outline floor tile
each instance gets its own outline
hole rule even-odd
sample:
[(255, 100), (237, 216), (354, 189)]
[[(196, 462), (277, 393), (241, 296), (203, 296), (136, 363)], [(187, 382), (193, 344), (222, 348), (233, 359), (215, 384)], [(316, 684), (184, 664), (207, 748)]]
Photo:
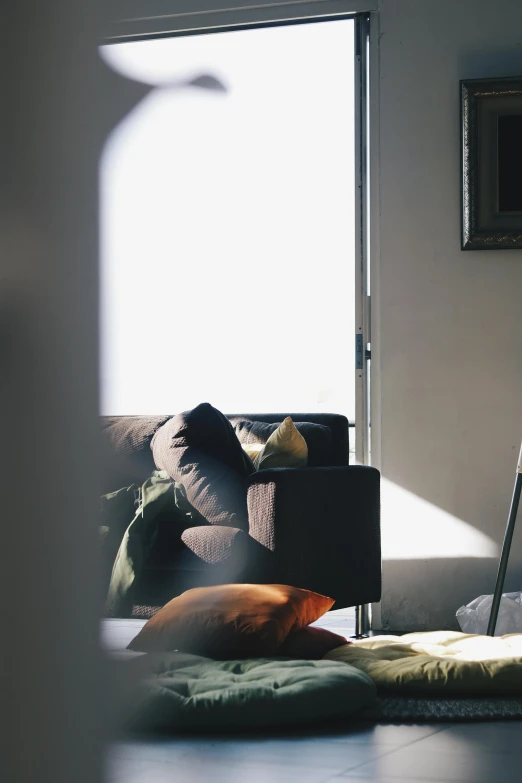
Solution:
[(189, 751), (182, 757), (187, 760), (203, 759), (226, 765), (246, 762), (265, 763), (294, 766), (296, 763), (311, 768), (315, 767), (326, 768), (340, 772), (360, 766), (392, 751), (392, 746), (374, 746), (366, 744), (343, 743), (326, 741), (272, 741), (253, 743), (224, 743), (211, 746), (201, 745)]
[[(385, 775), (377, 774), (377, 776), (370, 778), (357, 776), (355, 772), (352, 772), (349, 777), (345, 774), (337, 775), (327, 779), (324, 783), (398, 783), (398, 779), (386, 777)], [(442, 780), (440, 783), (444, 783)]]
[(122, 741), (114, 743), (108, 752), (109, 783), (161, 783), (175, 772), (176, 780), (197, 781), (212, 770), (212, 775), (208, 779), (213, 781), (230, 780), (267, 781), (322, 781), (362, 767), (402, 747), (413, 744), (441, 729), (434, 726), (400, 726), (379, 725), (358, 727), (352, 732), (343, 732), (334, 736), (308, 735), (281, 737), (215, 737), (202, 736), (150, 739), (143, 741)]
[(349, 721), (334, 721), (317, 725), (285, 730), (280, 728), (271, 731), (267, 730), (247, 732), (235, 735), (211, 734), (182, 735), (153, 739), (146, 737), (142, 740), (120, 740), (111, 745), (111, 754), (122, 757), (127, 756), (141, 756), (153, 759), (176, 753), (184, 753), (191, 749), (233, 746), (268, 747), (268, 743), (273, 742), (272, 747), (302, 748), (306, 746), (314, 747), (334, 743), (338, 745), (362, 745), (374, 747), (395, 748), (406, 746), (443, 730), (444, 726), (440, 724), (412, 724), (396, 725)]
[(497, 723), (405, 725), (380, 724), (373, 726), (362, 723), (341, 729), (311, 727), (285, 735), (268, 734), (229, 736), (182, 736), (141, 741), (125, 740), (113, 744), (108, 753), (108, 783), (164, 783), (174, 780), (178, 783), (244, 783), (377, 783), (398, 783), (399, 780), (438, 783), (517, 783), (522, 778), (522, 751), (518, 744), (522, 735), (522, 722), (501, 722)]
[(519, 783), (522, 776), (522, 765), (518, 756), (490, 752), (479, 746), (462, 748), (458, 751), (428, 750), (424, 746), (424, 740), (394, 751), (384, 757), (375, 760), (355, 769), (347, 770), (341, 777), (346, 783), (355, 779), (374, 781), (384, 779), (438, 783)]
[(402, 725), (360, 723), (343, 730), (336, 735), (331, 734), (331, 738), (338, 742), (359, 743), (399, 747), (408, 745), (443, 731), (447, 724), (436, 723), (432, 724), (400, 724)]
[(292, 765), (245, 762), (217, 764), (211, 759), (190, 759), (182, 758), (172, 764), (150, 761), (139, 762), (135, 760), (131, 762), (121, 759), (113, 759), (107, 768), (107, 783), (210, 783), (282, 783), (322, 783), (336, 773), (330, 768), (325, 768), (305, 766), (299, 763)]
[(427, 751), (450, 752), (487, 752), (513, 754), (521, 757), (521, 780), (522, 778), (522, 722), (518, 721), (509, 722), (505, 721), (500, 722), (469, 723), (461, 724), (455, 723), (449, 726), (443, 731), (426, 739), (423, 743), (423, 748)]
[(312, 767), (324, 767), (339, 772), (359, 766), (395, 749), (394, 745), (373, 745), (369, 743), (355, 743), (316, 738), (315, 739), (263, 740), (192, 740), (167, 742), (162, 745), (155, 743), (115, 747), (110, 754), (110, 758), (130, 762), (151, 762), (176, 765), (182, 759), (187, 762), (206, 760), (211, 761), (216, 765), (222, 765), (252, 763), (287, 765), (302, 764)]

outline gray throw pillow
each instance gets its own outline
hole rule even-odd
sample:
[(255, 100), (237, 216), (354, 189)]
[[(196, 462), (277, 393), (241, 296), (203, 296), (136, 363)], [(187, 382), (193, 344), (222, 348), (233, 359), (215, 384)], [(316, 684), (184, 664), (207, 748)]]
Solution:
[(231, 424), (223, 414), (208, 403), (202, 403), (192, 410), (176, 415), (159, 428), (152, 441), (151, 447), (156, 467), (167, 472), (173, 480), (182, 484), (189, 504), (208, 522), (248, 530), (248, 518), (246, 498), (248, 476), (255, 471), (252, 462), (244, 452)]

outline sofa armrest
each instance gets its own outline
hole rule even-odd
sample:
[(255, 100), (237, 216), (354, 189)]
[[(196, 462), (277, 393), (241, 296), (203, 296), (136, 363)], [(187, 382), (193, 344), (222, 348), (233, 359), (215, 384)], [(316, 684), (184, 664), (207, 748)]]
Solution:
[(376, 469), (362, 466), (343, 466), (339, 467), (263, 470), (250, 476), (247, 498), (250, 536), (274, 553), (274, 566), (273, 581), (280, 580), (287, 584), (310, 589), (335, 598), (337, 608), (379, 601), (381, 593), (380, 499), (380, 474)]

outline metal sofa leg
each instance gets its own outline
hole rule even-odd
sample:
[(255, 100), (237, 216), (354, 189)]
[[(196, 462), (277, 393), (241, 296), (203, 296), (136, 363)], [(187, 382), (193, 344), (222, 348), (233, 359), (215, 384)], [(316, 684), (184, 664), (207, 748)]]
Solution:
[(355, 607), (355, 638), (358, 639), (368, 637), (371, 626), (371, 604), (362, 604)]

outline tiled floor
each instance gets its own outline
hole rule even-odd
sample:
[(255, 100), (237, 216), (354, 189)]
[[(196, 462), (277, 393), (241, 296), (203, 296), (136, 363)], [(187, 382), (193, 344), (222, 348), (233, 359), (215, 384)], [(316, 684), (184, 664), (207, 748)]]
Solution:
[[(413, 781), (439, 783), (517, 783), (522, 780), (522, 722), (406, 725), (370, 725), (352, 721), (279, 734), (260, 733), (244, 735), (176, 737), (139, 741), (121, 741), (113, 744), (107, 755), (107, 783), (270, 783), (393, 783)], [(353, 612), (341, 610), (321, 619), (317, 624), (347, 636), (354, 633)]]
[(382, 725), (371, 726), (354, 723), (328, 730), (271, 736), (258, 736), (173, 738), (142, 742), (119, 742), (112, 747), (107, 762), (107, 780), (111, 783), (208, 783), (339, 783), (397, 783), (401, 780), (440, 783), (519, 783), (522, 776), (522, 724), (517, 722), (478, 724)]

